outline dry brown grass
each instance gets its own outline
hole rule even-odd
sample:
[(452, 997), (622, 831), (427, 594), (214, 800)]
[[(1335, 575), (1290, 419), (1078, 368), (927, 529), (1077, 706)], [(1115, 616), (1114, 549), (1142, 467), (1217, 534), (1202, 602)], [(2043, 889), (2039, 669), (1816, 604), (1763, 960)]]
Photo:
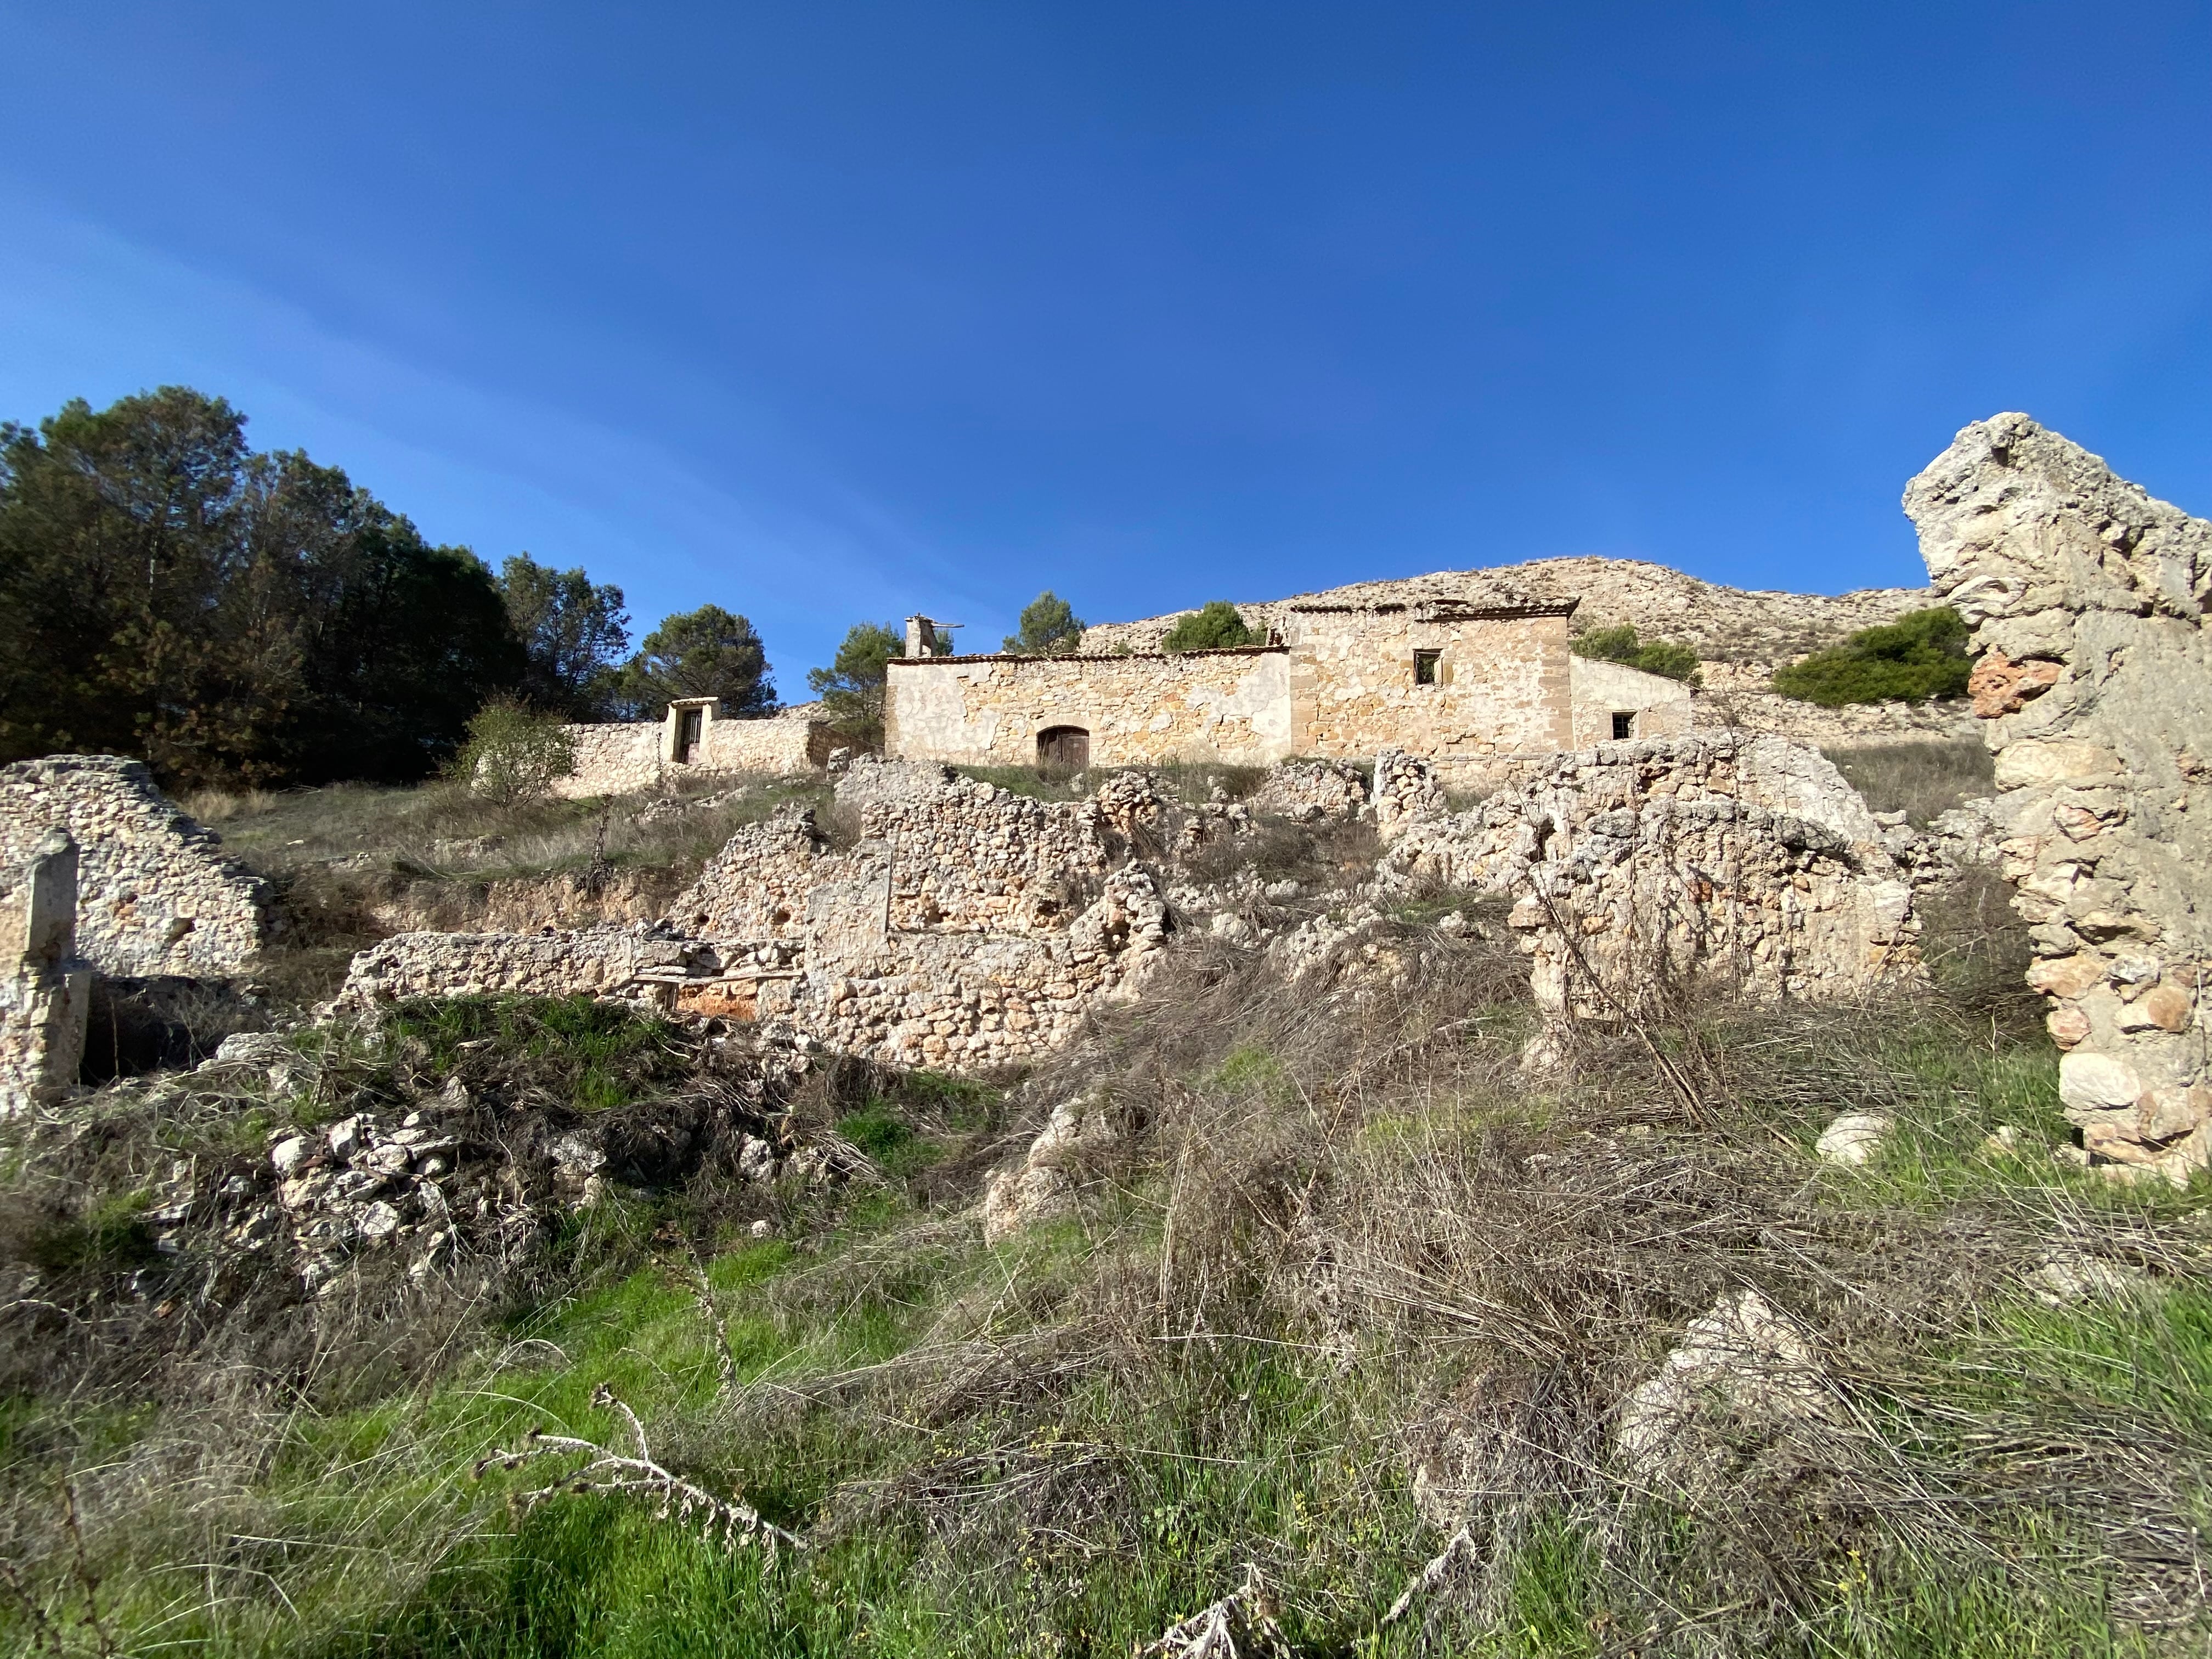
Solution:
[(1830, 747), (1824, 751), (1876, 811), (1904, 811), (1913, 825), (1923, 826), (1942, 812), (1961, 805), (1968, 799), (1993, 793), (1994, 757), (1978, 736), (1959, 740)]

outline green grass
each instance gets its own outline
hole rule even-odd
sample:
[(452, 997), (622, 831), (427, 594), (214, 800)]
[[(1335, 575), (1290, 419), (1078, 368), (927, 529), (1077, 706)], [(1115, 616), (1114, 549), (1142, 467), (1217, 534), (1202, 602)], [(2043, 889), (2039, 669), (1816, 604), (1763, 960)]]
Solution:
[[(1124, 1655), (1261, 1568), (1300, 1655), (1571, 1659), (1724, 1648), (1796, 1656), (2142, 1656), (2190, 1650), (2119, 1616), (2124, 1565), (2093, 1524), (2090, 1489), (2130, 1449), (2160, 1448), (2199, 1521), (2212, 1437), (2212, 1290), (2187, 1273), (2185, 1241), (2206, 1194), (2110, 1187), (2047, 1156), (2063, 1134), (2051, 1050), (2037, 1031), (1893, 1007), (1717, 1015), (1674, 1048), (1714, 1056), (1718, 1121), (1618, 1137), (1653, 1097), (1620, 1060), (1568, 1086), (1532, 1084), (1510, 1066), (1522, 1025), (1460, 1041), (1417, 1087), (1352, 1081), (1345, 1030), (1248, 1017), (1146, 1007), (1135, 1028), (1191, 1018), (1206, 1037), (1169, 1073), (1144, 1072), (1109, 1043), (1097, 1064), (1142, 1097), (1154, 1137), (1073, 1217), (986, 1249), (961, 1191), (928, 1200), (918, 1182), (793, 1195), (775, 1237), (712, 1255), (702, 1303), (680, 1194), (613, 1198), (561, 1219), (544, 1243), (567, 1274), (499, 1320), (455, 1366), (344, 1407), (288, 1403), (200, 1484), (148, 1478), (123, 1520), (94, 1513), (100, 1609), (131, 1651), (366, 1656)], [(1866, 1345), (1836, 1355), (1862, 1428), (1934, 1491), (1973, 1480), (1987, 1529), (1942, 1549), (1881, 1505), (1743, 1491), (1708, 1515), (1607, 1486), (1603, 1435), (1571, 1448), (1576, 1479), (1508, 1512), (1480, 1597), (1459, 1582), (1388, 1632), (1380, 1614), (1444, 1540), (1413, 1504), (1407, 1429), (1501, 1361), (1488, 1322), (1516, 1295), (1562, 1318), (1670, 1250), (1729, 1284), (1805, 1267), (1782, 1299), (1814, 1320), (1826, 1294)], [(659, 1024), (573, 1004), (489, 1000), (408, 1009), (349, 1064), (388, 1064), (390, 1042), (424, 1068), (658, 1085)], [(666, 1464), (807, 1535), (807, 1551), (726, 1553), (646, 1501), (558, 1495), (522, 1513), (509, 1504), (567, 1467), (544, 1462), (470, 1479), (475, 1460), (541, 1427), (605, 1442), (617, 1425), (592, 1395), (603, 1384), (637, 1409)], [(156, 1470), (190, 1415), (62, 1399), (0, 1405), (0, 1473), (21, 1536), (51, 1468)], [(1005, 1127), (997, 1090), (932, 1073), (870, 1074), (822, 1119), (898, 1177)], [(2112, 1240), (2156, 1239), (2160, 1273), (2135, 1293), (2050, 1310), (2013, 1279), (1947, 1303), (1978, 1251), (2016, 1249), (2019, 1216)], [(1617, 1339), (1600, 1322), (1550, 1349), (1542, 1316), (1511, 1328), (1567, 1413), (1604, 1412), (1713, 1291), (1649, 1279), (1628, 1308), (1658, 1334), (1589, 1371), (1579, 1354)], [(1712, 1221), (1708, 1261), (1698, 1234), (1546, 1236), (1598, 1204), (1613, 1159), (1651, 1158), (1621, 1202), (1669, 1202), (1702, 1176), (1668, 1163), (1677, 1148), (1772, 1181)], [(1864, 1170), (1818, 1165), (1810, 1140), (1835, 1112), (1876, 1107), (1898, 1119), (1890, 1148)], [(51, 1539), (34, 1551), (38, 1594), (84, 1648), (83, 1600)], [(1402, 1272), (1316, 1301), (1336, 1265), (1399, 1228)], [(1390, 1048), (1430, 1005), (1376, 1002), (1353, 1010), (1358, 1041)], [(1883, 1254), (1953, 1239), (1923, 1285)], [(2088, 1446), (2046, 1492), (2041, 1448)], [(2019, 1156), (1992, 1159), (1981, 1143), (2001, 1123), (2022, 1131)], [(17, 1607), (0, 1612), (0, 1641), (27, 1641)]]
[(419, 1044), (432, 1077), (440, 1079), (468, 1071), (477, 1077), (524, 1078), (580, 1111), (605, 1111), (664, 1091), (689, 1077), (694, 1062), (676, 1027), (661, 1019), (582, 994), (567, 998), (476, 997), (414, 1000), (396, 1006), (385, 1018), (381, 1041), (386, 1051)]
[(42, 1230), (27, 1243), (27, 1258), (40, 1268), (56, 1272), (89, 1269), (113, 1272), (144, 1266), (159, 1259), (152, 1235), (142, 1217), (151, 1196), (141, 1190), (104, 1197), (80, 1217)]

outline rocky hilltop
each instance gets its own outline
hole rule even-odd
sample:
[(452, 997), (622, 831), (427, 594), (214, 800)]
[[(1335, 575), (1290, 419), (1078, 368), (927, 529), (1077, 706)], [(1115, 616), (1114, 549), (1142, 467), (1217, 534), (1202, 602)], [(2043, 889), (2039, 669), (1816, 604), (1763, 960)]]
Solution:
[[(1579, 598), (1578, 629), (1633, 624), (1644, 637), (1674, 639), (1692, 646), (1708, 662), (1769, 664), (1790, 660), (1935, 601), (1924, 588), (1866, 589), (1836, 596), (1740, 589), (1711, 583), (1655, 562), (1594, 556), (1571, 556), (1510, 565), (1369, 581), (1281, 599), (1237, 604), (1249, 625), (1266, 629), (1290, 607), (1302, 604), (1413, 603), (1447, 599), (1472, 604), (1552, 603)], [(1186, 611), (1131, 622), (1093, 626), (1084, 635), (1087, 651), (1152, 651)]]

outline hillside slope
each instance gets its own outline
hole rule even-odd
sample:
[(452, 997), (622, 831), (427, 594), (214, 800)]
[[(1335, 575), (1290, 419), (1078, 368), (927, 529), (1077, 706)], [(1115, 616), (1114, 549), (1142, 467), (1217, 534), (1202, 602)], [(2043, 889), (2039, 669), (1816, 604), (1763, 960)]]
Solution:
[[(1855, 630), (1883, 623), (1932, 601), (1926, 589), (1867, 589), (1835, 596), (1746, 590), (1713, 584), (1655, 562), (1594, 556), (1570, 556), (1509, 565), (1370, 581), (1274, 600), (1237, 603), (1249, 624), (1261, 629), (1274, 624), (1282, 611), (1295, 603), (1410, 603), (1444, 598), (1477, 604), (1582, 600), (1575, 620), (1577, 630), (1630, 623), (1648, 637), (1665, 637), (1690, 644), (1708, 661), (1772, 663), (1832, 645)], [(1185, 611), (1130, 622), (1095, 625), (1085, 634), (1085, 651), (1152, 650)]]

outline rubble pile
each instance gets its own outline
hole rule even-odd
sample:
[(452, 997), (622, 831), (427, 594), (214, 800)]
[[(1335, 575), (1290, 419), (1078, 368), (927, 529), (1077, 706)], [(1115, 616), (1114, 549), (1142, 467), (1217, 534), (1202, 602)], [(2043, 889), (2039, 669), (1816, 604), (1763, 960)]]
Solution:
[(839, 777), (834, 824), (849, 841), (842, 847), (810, 810), (791, 808), (737, 833), (657, 927), (508, 936), (402, 934), (359, 958), (338, 1000), (364, 1007), (410, 995), (475, 992), (650, 995), (672, 1009), (758, 1020), (848, 1053), (907, 1066), (981, 1070), (1045, 1053), (1072, 1032), (1092, 998), (1131, 991), (1166, 937), (1168, 912), (1154, 875), (1134, 856), (1141, 832), (1187, 839), (1190, 825), (1228, 817), (1175, 809), (1145, 781), (1114, 780), (1096, 800), (1045, 803), (931, 766), (859, 760)]
[[(235, 1036), (193, 1072), (120, 1085), (110, 1109), (171, 1100), (258, 1106), (277, 1119), (258, 1154), (232, 1159), (177, 1159), (155, 1183), (140, 1219), (161, 1257), (204, 1260), (210, 1266), (205, 1293), (219, 1300), (247, 1279), (276, 1270), (309, 1295), (325, 1297), (365, 1264), (399, 1272), (417, 1285), (436, 1274), (481, 1291), (526, 1261), (565, 1212), (599, 1200), (615, 1188), (667, 1187), (710, 1159), (721, 1159), (762, 1189), (764, 1211), (779, 1181), (817, 1186), (836, 1170), (832, 1152), (795, 1141), (785, 1106), (811, 1064), (798, 1045), (773, 1038), (702, 1043), (693, 1082), (666, 1097), (593, 1112), (514, 1096), (500, 1084), (495, 1054), (445, 1073), (363, 1080), (301, 1050), (282, 1035)], [(324, 1117), (333, 1089), (342, 1092), (339, 1116)], [(173, 1277), (155, 1268), (147, 1280)]]

